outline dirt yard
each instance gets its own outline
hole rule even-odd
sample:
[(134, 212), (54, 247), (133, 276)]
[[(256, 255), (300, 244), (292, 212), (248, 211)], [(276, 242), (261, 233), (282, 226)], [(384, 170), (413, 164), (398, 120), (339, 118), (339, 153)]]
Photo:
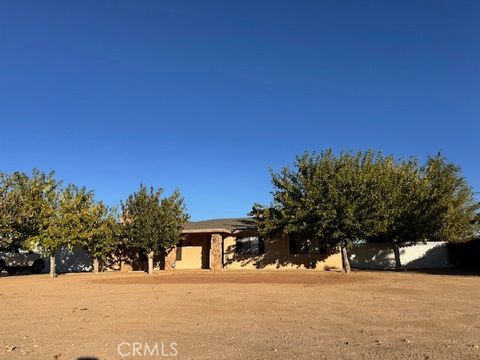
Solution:
[(52, 280), (45, 275), (0, 277), (0, 359), (157, 359), (161, 358), (198, 359), (380, 359), (480, 359), (480, 276), (433, 275), (412, 273), (359, 272), (348, 274), (306, 272), (228, 272), (217, 274), (206, 272), (182, 272), (149, 276), (142, 273), (122, 274), (117, 273), (64, 275)]

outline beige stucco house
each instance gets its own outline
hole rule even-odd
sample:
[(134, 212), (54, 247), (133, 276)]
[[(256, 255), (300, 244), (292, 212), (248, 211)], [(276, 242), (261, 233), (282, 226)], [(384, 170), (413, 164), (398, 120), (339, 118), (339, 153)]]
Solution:
[(233, 219), (221, 219), (193, 222), (186, 224), (183, 231), (184, 240), (173, 249), (166, 257), (165, 270), (186, 269), (210, 269), (215, 271), (234, 269), (313, 269), (318, 270), (341, 269), (342, 261), (340, 252), (327, 253), (318, 242), (307, 239), (298, 239), (283, 237), (272, 239), (264, 239), (259, 236), (253, 220), (249, 218), (237, 218)]

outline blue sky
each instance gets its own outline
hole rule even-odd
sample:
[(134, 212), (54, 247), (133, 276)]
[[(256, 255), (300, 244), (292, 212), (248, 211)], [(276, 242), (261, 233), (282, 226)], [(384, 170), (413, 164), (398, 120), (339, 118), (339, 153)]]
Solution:
[(476, 192), (480, 191), (479, 142), (480, 136), (480, 26), (478, 1), (192, 1), (29, 1), (3, 0), (0, 6), (0, 171), (56, 170), (58, 177), (95, 190), (97, 198), (113, 205), (137, 189), (140, 183), (164, 187), (167, 193), (180, 187), (193, 219), (244, 216), (254, 202), (269, 203), (271, 186), (268, 168), (276, 170), (291, 163), (297, 153), (324, 149), (357, 150), (372, 148), (400, 156), (433, 154), (441, 149), (449, 159), (459, 164)]

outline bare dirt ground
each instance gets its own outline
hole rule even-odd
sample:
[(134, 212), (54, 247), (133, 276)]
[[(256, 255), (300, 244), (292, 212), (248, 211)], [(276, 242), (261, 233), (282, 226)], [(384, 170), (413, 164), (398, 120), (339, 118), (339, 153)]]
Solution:
[[(324, 359), (480, 359), (480, 276), (437, 275), (413, 273), (357, 272), (347, 275), (341, 273), (295, 272), (258, 272), (226, 272), (218, 274), (207, 272), (181, 272), (148, 276), (142, 273), (121, 274), (117, 273), (66, 275), (50, 280), (46, 275), (1, 277), (0, 282), (0, 359), (75, 359), (85, 357), (104, 359), (121, 359), (118, 349), (124, 354), (131, 353), (123, 359), (147, 359), (162, 358), (161, 345), (165, 355), (173, 354), (171, 346), (174, 341), (178, 359), (285, 359), (289, 358)], [(135, 342), (140, 343), (142, 356), (132, 351)], [(157, 343), (159, 351), (145, 354), (145, 342), (151, 351)]]

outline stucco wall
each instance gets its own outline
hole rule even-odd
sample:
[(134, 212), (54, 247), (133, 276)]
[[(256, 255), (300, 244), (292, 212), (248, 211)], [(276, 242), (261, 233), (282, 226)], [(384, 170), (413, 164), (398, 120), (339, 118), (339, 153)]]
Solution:
[(251, 255), (240, 255), (235, 253), (235, 237), (229, 236), (224, 239), (223, 245), (224, 255), (224, 269), (281, 269), (285, 270), (302, 269), (310, 269), (319, 270), (338, 269), (342, 268), (341, 254), (337, 253), (328, 255), (322, 254), (290, 254), (289, 243), (288, 238), (279, 238), (265, 241), (265, 254), (253, 256)]
[[(400, 248), (400, 257), (402, 265), (409, 269), (438, 269), (451, 267), (449, 260), (448, 251), (446, 242), (428, 242), (425, 244), (420, 244), (412, 246)], [(389, 243), (370, 243), (355, 247), (349, 253), (350, 262), (352, 267), (356, 268), (373, 269), (387, 269), (395, 267), (394, 253)]]
[(202, 269), (202, 246), (182, 246), (181, 248), (177, 248), (177, 253), (181, 253), (181, 260), (176, 260), (176, 269)]
[(177, 253), (181, 252), (181, 256), (178, 254), (181, 260), (175, 260), (175, 269), (208, 269), (209, 267), (210, 234), (190, 234), (184, 239), (183, 244), (185, 246), (177, 247)]

